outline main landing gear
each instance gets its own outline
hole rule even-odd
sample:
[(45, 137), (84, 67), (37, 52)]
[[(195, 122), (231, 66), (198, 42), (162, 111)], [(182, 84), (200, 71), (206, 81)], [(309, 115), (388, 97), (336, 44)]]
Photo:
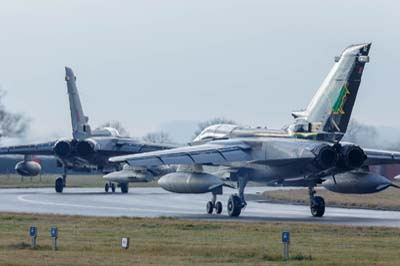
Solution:
[(220, 201), (216, 201), (217, 197), (217, 196), (214, 192), (212, 195), (212, 200), (208, 202), (206, 206), (206, 210), (208, 214), (212, 214), (215, 208), (216, 215), (217, 214), (221, 214), (223, 207), (221, 202)]
[(121, 191), (121, 193), (125, 194), (128, 193), (129, 189), (129, 183), (121, 183), (119, 184)]
[(241, 210), (246, 207), (247, 204), (245, 200), (244, 193), (245, 186), (247, 185), (247, 178), (241, 177), (239, 177), (237, 182), (239, 193), (239, 195), (235, 194), (230, 196), (230, 197), (227, 204), (227, 209), (229, 216), (233, 217), (237, 217), (241, 214)]
[[(242, 210), (247, 204), (245, 200), (244, 194), (244, 190), (247, 183), (247, 178), (241, 177), (239, 177), (237, 182), (238, 190), (238, 194), (231, 195), (228, 201), (227, 206), (227, 211), (230, 217), (236, 217), (240, 215)], [(222, 186), (220, 191), (214, 191), (212, 195), (212, 200), (208, 202), (206, 206), (206, 210), (208, 214), (212, 214), (215, 211), (216, 214), (220, 214), (222, 212), (223, 206), (222, 208), (222, 203), (220, 201), (216, 201), (217, 194), (222, 194)]]
[(315, 217), (321, 217), (324, 215), (325, 211), (325, 202), (323, 197), (319, 196), (315, 196), (316, 192), (314, 188), (314, 186), (310, 186), (309, 189), (310, 202), (310, 206), (311, 214)]
[(66, 186), (67, 172), (65, 167), (64, 170), (64, 174), (56, 179), (55, 184), (55, 191), (58, 193), (62, 193), (65, 186)]
[(243, 205), (243, 203), (241, 199), (238, 195), (234, 194), (235, 195), (231, 195), (228, 201), (227, 205), (227, 209), (229, 216), (234, 217), (236, 217), (240, 215), (241, 213), (242, 207), (243, 209), (245, 205)]

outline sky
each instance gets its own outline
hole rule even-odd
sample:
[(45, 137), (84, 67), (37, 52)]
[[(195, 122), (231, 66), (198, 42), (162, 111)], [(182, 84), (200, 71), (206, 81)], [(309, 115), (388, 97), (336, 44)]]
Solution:
[(215, 117), (226, 117), (244, 125), (278, 128), (291, 121), (290, 111), (305, 108), (334, 62), (334, 58), (349, 44), (372, 41), (371, 62), (366, 68), (353, 115), (359, 121), (372, 125), (399, 128), (398, 109), (400, 89), (396, 79), (399, 75), (400, 23), (398, 12), (400, 5), (399, 1), (287, 1), (222, 0), (216, 1), (161, 1), (43, 0), (13, 0), (0, 2), (0, 88), (7, 91), (4, 103), (10, 111), (25, 113), (31, 120), (29, 140), (43, 141), (51, 138), (72, 136), (64, 75), (64, 65), (74, 68), (84, 110), (93, 128), (109, 120), (119, 120), (134, 137), (165, 128), (178, 130), (181, 124), (186, 131), (192, 124)]

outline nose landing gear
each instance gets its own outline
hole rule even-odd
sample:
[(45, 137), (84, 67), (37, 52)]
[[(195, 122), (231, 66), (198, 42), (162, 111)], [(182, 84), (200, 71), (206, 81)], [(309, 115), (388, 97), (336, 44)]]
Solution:
[(214, 192), (212, 195), (212, 200), (208, 202), (207, 201), (206, 210), (208, 214), (212, 214), (215, 208), (216, 215), (217, 214), (221, 214), (223, 209), (222, 203), (220, 201), (216, 201), (217, 197), (217, 196)]
[(114, 194), (116, 187), (115, 189), (115, 184), (110, 182), (108, 183), (106, 183), (105, 186), (105, 192), (106, 192), (108, 193), (110, 189), (111, 189), (111, 190)]

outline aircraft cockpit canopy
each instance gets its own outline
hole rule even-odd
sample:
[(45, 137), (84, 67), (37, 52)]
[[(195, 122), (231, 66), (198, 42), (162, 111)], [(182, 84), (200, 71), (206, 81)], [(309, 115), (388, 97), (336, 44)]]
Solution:
[(97, 136), (114, 137), (119, 137), (120, 135), (117, 129), (110, 127), (105, 127), (103, 128), (95, 129), (92, 134), (93, 136)]
[(216, 124), (218, 125), (213, 125), (208, 127), (201, 132), (194, 140), (194, 142), (200, 141), (208, 139), (208, 140), (213, 139), (219, 139), (228, 137), (231, 132), (238, 127), (237, 125), (227, 124)]
[(296, 119), (295, 123), (289, 125), (288, 130), (290, 133), (297, 133), (306, 132), (310, 132), (310, 124), (307, 120), (301, 119)]

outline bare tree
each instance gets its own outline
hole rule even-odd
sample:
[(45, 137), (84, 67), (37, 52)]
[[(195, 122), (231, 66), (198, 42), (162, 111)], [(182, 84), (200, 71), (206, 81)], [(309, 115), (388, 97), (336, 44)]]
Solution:
[(28, 130), (30, 121), (27, 117), (22, 114), (18, 113), (12, 113), (7, 110), (2, 102), (4, 97), (6, 93), (4, 90), (0, 89), (0, 137), (20, 137), (24, 135)]
[(200, 122), (198, 125), (198, 127), (194, 133), (194, 137), (198, 136), (204, 129), (210, 126), (218, 124), (236, 124), (236, 122), (232, 120), (221, 117), (215, 117), (217, 118), (210, 119), (206, 121)]
[(152, 143), (165, 144), (172, 144), (173, 142), (173, 141), (169, 134), (165, 132), (161, 131), (159, 132), (152, 132), (147, 134), (143, 137), (143, 141)]
[(118, 130), (119, 134), (122, 136), (129, 136), (129, 133), (122, 124), (121, 122), (117, 121), (113, 120), (115, 121), (110, 121), (106, 122), (99, 126), (99, 128), (110, 127)]

